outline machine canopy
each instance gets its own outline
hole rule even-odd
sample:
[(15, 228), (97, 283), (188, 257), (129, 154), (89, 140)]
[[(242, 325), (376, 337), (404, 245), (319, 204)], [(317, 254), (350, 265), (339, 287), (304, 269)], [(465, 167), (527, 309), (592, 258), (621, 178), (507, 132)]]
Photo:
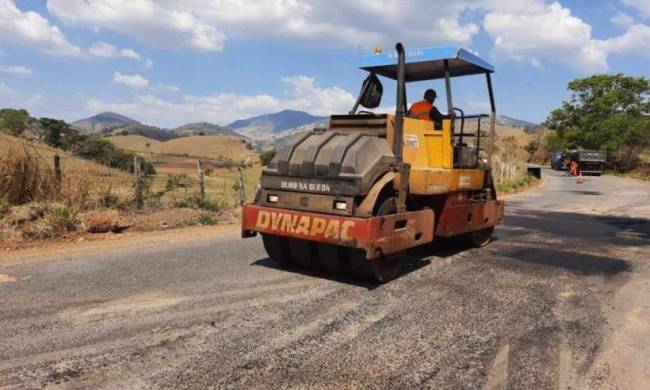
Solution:
[[(455, 46), (425, 48), (406, 50), (406, 75), (405, 82), (439, 79), (445, 77), (444, 62), (448, 60), (450, 77), (455, 77), (476, 74), (494, 73), (494, 67), (474, 54), (465, 49)], [(368, 55), (363, 57), (360, 64), (361, 69), (392, 79), (397, 79), (398, 66), (397, 65), (397, 52), (391, 52)]]

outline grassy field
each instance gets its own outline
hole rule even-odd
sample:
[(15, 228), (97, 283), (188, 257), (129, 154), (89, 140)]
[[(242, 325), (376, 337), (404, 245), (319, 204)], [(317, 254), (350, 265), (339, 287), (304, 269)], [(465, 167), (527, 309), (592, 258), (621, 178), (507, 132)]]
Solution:
[(95, 162), (77, 157), (70, 153), (58, 149), (52, 148), (44, 144), (15, 137), (0, 132), (0, 156), (6, 156), (11, 150), (20, 151), (25, 150), (29, 153), (35, 155), (46, 165), (51, 169), (54, 169), (54, 157), (57, 153), (60, 157), (62, 171), (64, 175), (73, 174), (76, 176), (85, 178), (89, 186), (94, 191), (104, 190), (108, 187), (112, 187), (113, 190), (126, 194), (128, 192), (132, 182), (132, 175), (127, 172), (102, 165)]
[[(234, 184), (239, 183), (239, 174), (232, 161), (244, 161), (243, 176), (247, 202), (253, 199), (259, 182), (261, 167), (256, 154), (250, 151), (242, 144), (228, 137), (189, 137), (164, 149), (150, 147), (159, 143), (139, 136), (115, 137), (128, 142), (130, 150), (140, 154), (154, 165), (157, 174), (145, 178), (144, 209), (135, 211), (133, 173), (108, 167), (37, 142), (0, 133), (0, 182), (10, 191), (0, 192), (0, 240), (4, 247), (18, 248), (32, 245), (36, 240), (77, 240), (80, 235), (120, 231), (126, 228), (133, 230), (150, 230), (199, 224), (214, 224), (237, 219), (240, 198)], [(205, 175), (205, 198), (199, 198), (197, 159), (202, 159)], [(54, 173), (54, 157), (57, 153), (61, 157), (62, 181), (56, 180)], [(155, 150), (168, 150), (174, 154), (156, 153)], [(227, 155), (219, 154), (220, 149)]]
[(246, 146), (239, 138), (227, 136), (199, 136), (183, 137), (163, 142), (161, 142), (138, 135), (128, 135), (126, 136), (113, 136), (108, 138), (112, 143), (121, 148), (130, 151), (146, 154), (157, 155), (166, 155), (196, 157), (206, 159), (231, 159), (237, 161), (243, 161), (249, 158), (254, 158), (256, 153), (246, 148)]
[[(239, 199), (237, 192), (233, 187), (239, 180), (237, 169), (224, 167), (223, 161), (227, 160), (248, 162), (243, 172), (247, 201), (254, 196), (261, 172), (261, 168), (256, 153), (250, 150), (237, 137), (223, 136), (192, 136), (161, 142), (138, 135), (128, 135), (126, 136), (114, 136), (106, 138), (119, 147), (139, 154), (152, 163), (157, 173), (154, 177), (149, 178), (150, 192), (159, 194), (164, 192), (160, 200), (163, 204), (178, 203), (195, 195), (199, 190), (198, 181), (197, 161), (201, 159), (205, 172), (205, 188), (207, 197), (217, 203), (229, 207), (237, 206)], [(172, 185), (173, 180), (182, 180), (181, 186)]]

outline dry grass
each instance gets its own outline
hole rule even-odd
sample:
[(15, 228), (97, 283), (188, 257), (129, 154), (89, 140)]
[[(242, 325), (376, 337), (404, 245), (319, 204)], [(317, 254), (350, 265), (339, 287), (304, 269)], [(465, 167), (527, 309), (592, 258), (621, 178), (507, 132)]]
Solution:
[(141, 153), (144, 155), (163, 155), (195, 157), (209, 159), (231, 159), (237, 161), (245, 160), (250, 157), (254, 157), (256, 153), (247, 149), (243, 143), (238, 138), (229, 136), (196, 136), (184, 137), (162, 142), (137, 135), (129, 135), (125, 136), (113, 136), (108, 139), (117, 146), (126, 150)]
[(129, 135), (125, 136), (113, 136), (108, 138), (114, 145), (125, 150), (145, 154), (156, 153), (157, 145), (161, 143), (160, 141), (152, 139), (139, 135)]
[(111, 232), (118, 233), (126, 229), (131, 226), (116, 210), (100, 210), (96, 211), (91, 211), (84, 214), (81, 218), (86, 231), (90, 233), (104, 233)]
[(54, 173), (43, 160), (36, 150), (29, 150), (26, 145), (21, 148), (10, 148), (0, 159), (0, 196), (7, 202), (11, 204), (22, 204), (34, 201), (43, 201), (58, 198), (60, 190), (60, 184), (55, 178)]

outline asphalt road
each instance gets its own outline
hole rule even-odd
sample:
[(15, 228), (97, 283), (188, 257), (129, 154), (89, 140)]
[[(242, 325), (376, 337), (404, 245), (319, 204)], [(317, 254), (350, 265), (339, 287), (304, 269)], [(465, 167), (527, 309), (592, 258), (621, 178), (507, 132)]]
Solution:
[(356, 388), (650, 388), (649, 358), (650, 307), (647, 298), (650, 291), (650, 184), (610, 177), (587, 177), (584, 184), (547, 170), (545, 186), (507, 199), (507, 223), (496, 230), (494, 242), (481, 249), (467, 249), (453, 242), (412, 251), (403, 276), (379, 288), (281, 269), (266, 257), (259, 238), (242, 240), (233, 234), (206, 241), (182, 240), (153, 247), (117, 247), (104, 253), (58, 256), (35, 263), (0, 266), (0, 388), (275, 388), (279, 387)]

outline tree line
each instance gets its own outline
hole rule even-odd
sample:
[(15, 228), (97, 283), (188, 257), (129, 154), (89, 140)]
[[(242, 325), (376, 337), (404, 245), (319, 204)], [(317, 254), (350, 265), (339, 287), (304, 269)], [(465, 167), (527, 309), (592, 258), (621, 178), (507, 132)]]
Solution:
[[(640, 156), (643, 151), (650, 146), (650, 81), (644, 77), (631, 77), (619, 73), (614, 75), (602, 74), (574, 80), (567, 85), (572, 96), (558, 108), (551, 112), (544, 124), (551, 130), (544, 141), (546, 150), (550, 152), (558, 150), (579, 148), (603, 150), (607, 151), (607, 164), (610, 169), (623, 172), (637, 168), (641, 163)], [(530, 143), (528, 152), (532, 152), (543, 145)]]

